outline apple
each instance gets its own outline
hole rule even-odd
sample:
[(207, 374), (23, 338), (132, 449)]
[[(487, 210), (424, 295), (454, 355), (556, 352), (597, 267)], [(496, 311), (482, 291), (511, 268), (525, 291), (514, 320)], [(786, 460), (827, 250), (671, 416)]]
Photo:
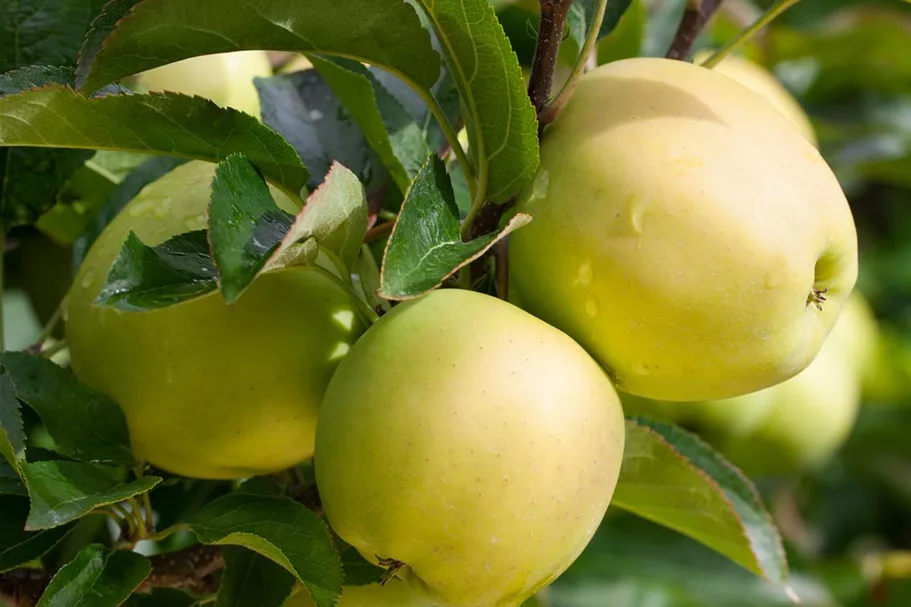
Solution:
[(466, 607), (516, 606), (560, 575), (584, 549), (603, 518), (617, 482), (624, 446), (624, 420), (616, 393), (605, 373), (578, 344), (561, 332), (505, 302), (483, 294), (460, 290), (439, 290), (394, 308), (367, 331), (340, 365), (328, 388), (317, 428), (315, 473), (325, 515), (336, 532), (371, 562), (397, 561), (397, 575), (440, 605)]
[(769, 103), (723, 74), (684, 62), (648, 57), (609, 63), (586, 74), (563, 112), (544, 134), (539, 172), (516, 206), (536, 219), (510, 237), (511, 300), (574, 338), (605, 367), (619, 390), (659, 400), (692, 401), (733, 397), (777, 384), (799, 373), (814, 359), (852, 290), (857, 276), (857, 239), (852, 214), (837, 180), (815, 147)]
[(234, 52), (194, 57), (149, 70), (137, 76), (137, 89), (143, 92), (153, 91), (158, 92), (167, 91), (200, 96), (210, 99), (222, 107), (229, 107), (260, 117), (260, 100), (253, 81), (255, 77), (270, 77), (273, 73), (272, 66), (266, 51), (238, 51)]
[[(429, 603), (422, 601), (418, 595), (412, 591), (406, 583), (397, 579), (392, 579), (384, 585), (374, 584), (359, 586), (345, 586), (336, 607), (430, 607)], [(305, 590), (300, 590), (284, 602), (283, 607), (316, 607), (312, 599)]]
[[(814, 129), (810, 120), (799, 103), (783, 85), (769, 72), (761, 66), (745, 58), (733, 55), (727, 57), (712, 69), (734, 80), (750, 89), (762, 97), (793, 123), (796, 128), (815, 146), (819, 143)], [(713, 53), (709, 51), (700, 51), (694, 55), (694, 63), (701, 66)]]
[(703, 404), (699, 409), (699, 425), (703, 435), (733, 463), (751, 475), (781, 475), (812, 469), (824, 464), (844, 442), (852, 429), (860, 406), (860, 370), (850, 350), (854, 328), (850, 315), (843, 315), (817, 357), (803, 372), (779, 385), (749, 395)]
[[(364, 329), (353, 297), (335, 277), (317, 267), (292, 268), (261, 275), (235, 304), (228, 306), (217, 292), (174, 306), (147, 312), (125, 312), (93, 304), (130, 230), (146, 244), (156, 245), (179, 233), (206, 227), (209, 190), (216, 166), (196, 161), (181, 166), (147, 187), (125, 207), (92, 246), (67, 297), (67, 331), (73, 370), (83, 382), (110, 395), (125, 411), (135, 456), (166, 470), (192, 478), (231, 479), (280, 471), (313, 455), (317, 411), (330, 378), (340, 360)], [(296, 205), (279, 191), (272, 190), (278, 205), (292, 212)]]

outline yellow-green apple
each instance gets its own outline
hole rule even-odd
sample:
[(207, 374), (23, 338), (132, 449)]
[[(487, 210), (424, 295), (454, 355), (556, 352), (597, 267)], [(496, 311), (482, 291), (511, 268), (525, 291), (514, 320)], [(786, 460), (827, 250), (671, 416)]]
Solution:
[(539, 173), (516, 207), (536, 220), (510, 237), (511, 296), (529, 311), (573, 337), (600, 362), (623, 391), (654, 399), (688, 401), (725, 398), (756, 391), (793, 377), (814, 359), (852, 290), (857, 276), (857, 239), (852, 215), (838, 181), (815, 147), (769, 103), (723, 74), (684, 62), (653, 58), (638, 58), (606, 64), (586, 74), (559, 119), (544, 132)]
[(582, 551), (603, 518), (617, 482), (624, 444), (624, 421), (617, 395), (606, 374), (579, 345), (561, 332), (502, 300), (469, 291), (444, 289), (400, 305), (374, 325), (352, 348), (330, 383), (317, 428), (315, 471), (323, 507), (333, 529), (371, 562), (396, 563), (399, 576), (428, 596), (432, 604), (463, 607), (515, 606), (555, 579)]
[[(214, 165), (196, 161), (185, 164), (145, 188), (114, 220), (92, 246), (67, 297), (67, 331), (73, 369), (83, 382), (110, 395), (125, 411), (135, 456), (169, 471), (191, 477), (226, 479), (276, 472), (312, 456), (318, 407), (330, 378), (342, 357), (364, 329), (353, 296), (331, 275), (316, 267), (291, 268), (264, 274), (230, 307), (217, 292), (167, 308), (141, 312), (127, 312), (94, 304), (130, 230), (146, 244), (156, 245), (182, 232), (205, 228)], [(275, 189), (272, 195), (285, 210), (295, 211), (295, 203)]]
[(702, 431), (706, 438), (734, 463), (751, 475), (788, 474), (814, 468), (826, 462), (843, 443), (853, 427), (860, 404), (860, 371), (850, 350), (853, 327), (846, 314), (839, 321), (814, 361), (798, 375), (778, 385), (753, 394), (701, 405), (699, 413)]
[(195, 57), (159, 67), (137, 75), (138, 91), (167, 91), (200, 96), (210, 99), (220, 106), (229, 107), (260, 117), (260, 100), (253, 81), (255, 77), (267, 77), (273, 75), (272, 66), (266, 51), (239, 51)]
[[(761, 66), (743, 57), (732, 55), (727, 57), (711, 69), (725, 75), (750, 89), (762, 97), (793, 123), (796, 128), (814, 145), (818, 143), (816, 133), (810, 120), (797, 100), (791, 94), (771, 73)], [(701, 66), (713, 53), (709, 51), (699, 51), (694, 57), (694, 63)]]

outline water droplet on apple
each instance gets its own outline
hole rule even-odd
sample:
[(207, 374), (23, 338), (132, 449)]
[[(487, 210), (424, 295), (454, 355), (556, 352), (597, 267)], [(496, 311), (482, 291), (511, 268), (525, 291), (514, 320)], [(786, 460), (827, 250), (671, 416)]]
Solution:
[(580, 266), (575, 283), (579, 285), (586, 286), (591, 284), (593, 279), (593, 271), (591, 262), (585, 262)]
[(95, 278), (95, 273), (92, 271), (87, 271), (83, 277), (80, 283), (82, 288), (87, 289), (91, 287), (94, 282)]
[(534, 199), (542, 199), (547, 197), (550, 183), (550, 176), (548, 171), (542, 170), (537, 175), (533, 184), (531, 198)]
[(599, 311), (599, 307), (597, 301), (593, 298), (589, 298), (586, 302), (585, 306), (586, 314), (591, 318), (597, 317)]

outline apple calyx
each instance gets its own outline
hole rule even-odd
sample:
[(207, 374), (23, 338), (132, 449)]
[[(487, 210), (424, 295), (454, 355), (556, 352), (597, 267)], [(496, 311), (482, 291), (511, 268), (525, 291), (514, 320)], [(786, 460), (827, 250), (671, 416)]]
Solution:
[(406, 566), (404, 562), (389, 558), (379, 558), (378, 563), (381, 567), (385, 567), (386, 569), (379, 582), (380, 586), (384, 586), (397, 575), (398, 572)]
[(823, 303), (827, 301), (827, 297), (824, 295), (828, 292), (828, 288), (821, 289), (813, 288), (810, 294), (807, 299), (807, 305), (811, 304), (815, 305), (818, 310), (821, 311), (823, 310)]

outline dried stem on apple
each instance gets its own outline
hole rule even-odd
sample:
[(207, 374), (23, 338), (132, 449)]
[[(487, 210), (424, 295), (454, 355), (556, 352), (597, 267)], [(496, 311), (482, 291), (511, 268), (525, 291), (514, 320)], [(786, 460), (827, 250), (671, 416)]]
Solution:
[(694, 44), (708, 22), (725, 0), (690, 0), (687, 5), (672, 44), (666, 55), (666, 58), (686, 61), (690, 57)]

